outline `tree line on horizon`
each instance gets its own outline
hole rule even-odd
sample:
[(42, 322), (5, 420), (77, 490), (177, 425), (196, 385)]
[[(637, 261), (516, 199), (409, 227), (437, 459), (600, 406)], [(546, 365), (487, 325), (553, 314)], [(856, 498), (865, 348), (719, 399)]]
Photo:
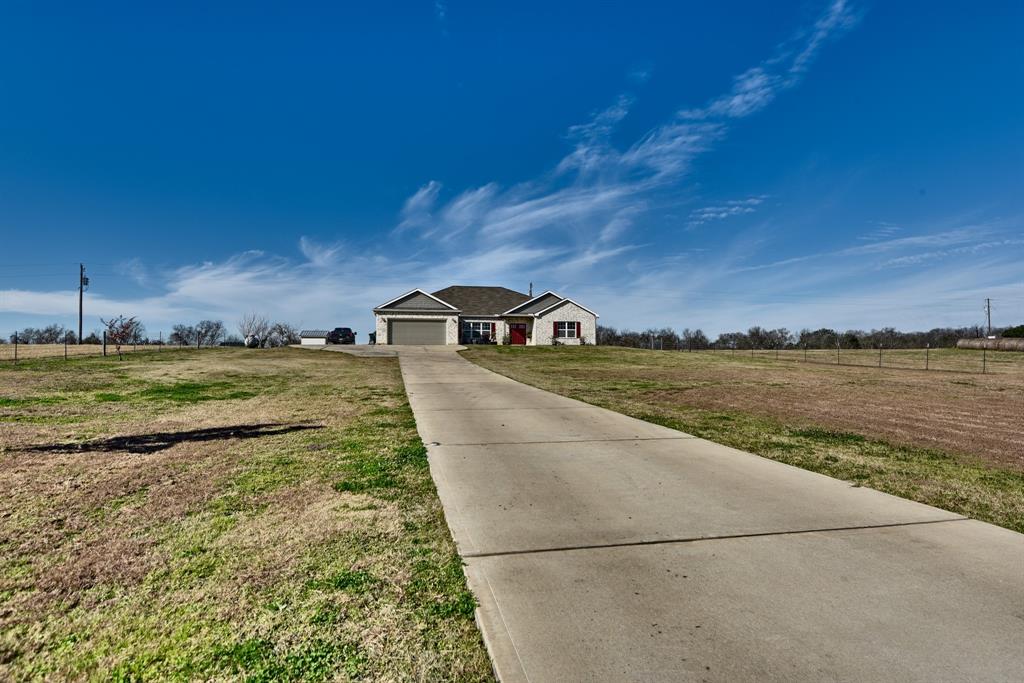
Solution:
[[(181, 323), (172, 325), (170, 334), (166, 338), (162, 336), (150, 337), (142, 323), (134, 319), (124, 344), (182, 346), (244, 346), (246, 337), (258, 336), (260, 347), (275, 347), (300, 343), (300, 338), (297, 328), (285, 322), (270, 323), (266, 317), (255, 314), (249, 314), (243, 317), (238, 327), (240, 334), (231, 334), (222, 320), (202, 320), (195, 324)], [(25, 344), (78, 344), (78, 337), (75, 331), (60, 324), (53, 324), (43, 327), (27, 327), (12, 333), (7, 337), (0, 336), (0, 344), (12, 343)], [(103, 344), (103, 330), (95, 330), (83, 336), (82, 344)]]
[[(807, 329), (794, 333), (786, 328), (771, 329), (754, 326), (745, 331), (723, 332), (712, 341), (701, 329), (685, 328), (679, 332), (667, 327), (635, 331), (597, 325), (597, 344), (638, 348), (650, 348), (653, 339), (658, 347), (665, 349), (699, 350), (722, 349), (819, 349), (840, 347), (849, 349), (872, 348), (943, 348), (954, 347), (959, 339), (985, 337), (985, 329), (980, 326), (934, 328), (928, 331), (903, 332), (891, 327), (868, 331), (853, 329), (840, 331), (829, 328)], [(202, 346), (244, 346), (246, 338), (257, 337), (261, 347), (274, 347), (300, 343), (300, 337), (296, 328), (284, 322), (271, 323), (263, 316), (248, 313), (239, 324), (239, 335), (229, 334), (222, 320), (203, 320), (195, 324), (175, 323), (166, 339), (149, 337), (143, 324), (136, 321), (132, 338), (127, 342), (141, 345)], [(0, 343), (40, 344), (78, 344), (76, 332), (57, 323), (40, 328), (28, 327), (0, 339)], [(993, 329), (993, 335), (1024, 339), (1024, 324), (1012, 327)], [(102, 331), (95, 330), (83, 337), (82, 344), (102, 344)]]
[[(934, 328), (928, 331), (903, 332), (891, 327), (867, 331), (855, 329), (841, 331), (830, 328), (804, 329), (796, 333), (784, 328), (771, 329), (754, 326), (745, 331), (723, 332), (712, 341), (701, 329), (685, 328), (679, 332), (667, 327), (635, 331), (598, 325), (597, 330), (597, 344), (604, 345), (643, 348), (657, 348), (677, 350), (744, 349), (768, 350), (773, 349), (821, 349), (841, 347), (847, 349), (876, 348), (905, 349), (930, 347), (935, 348), (954, 348), (959, 339), (985, 337), (985, 329), (980, 326)], [(1024, 325), (1005, 328), (993, 328), (993, 334), (1006, 337), (1024, 337)]]

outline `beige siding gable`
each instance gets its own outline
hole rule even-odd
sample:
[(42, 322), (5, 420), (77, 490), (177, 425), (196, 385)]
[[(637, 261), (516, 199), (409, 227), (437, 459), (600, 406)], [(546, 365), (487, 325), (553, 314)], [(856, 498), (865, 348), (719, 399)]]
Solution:
[(554, 293), (548, 293), (532, 301), (528, 305), (512, 309), (508, 314), (520, 315), (537, 313), (553, 305), (563, 299)]
[(404, 298), (387, 306), (387, 310), (450, 310), (433, 298), (421, 292), (414, 292)]

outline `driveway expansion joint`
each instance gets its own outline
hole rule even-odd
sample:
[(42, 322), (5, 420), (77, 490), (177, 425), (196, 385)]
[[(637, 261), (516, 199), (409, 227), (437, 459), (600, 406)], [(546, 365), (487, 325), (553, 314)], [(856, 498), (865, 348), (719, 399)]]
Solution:
[(555, 553), (564, 552), (678, 544), (765, 537), (801, 535), (820, 533), (873, 530), (967, 521), (972, 521), (965, 517), (865, 525), (762, 532), (650, 540), (600, 544), (589, 544), (583, 545), (485, 552), (470, 552), (462, 553), (463, 558), (472, 559), (520, 555)]
[(510, 407), (476, 408), (421, 408), (419, 412), (469, 412), (492, 411), (511, 412), (534, 411), (544, 412), (574, 410), (587, 410), (593, 408), (589, 405), (581, 406), (545, 407)]
[(535, 445), (581, 443), (629, 442), (642, 441), (669, 441), (698, 439), (698, 437), (687, 435), (663, 437), (599, 438), (592, 438), (557, 440), (521, 441), (462, 442), (456, 443), (432, 442), (428, 445), (439, 446), (482, 446), (505, 445)]

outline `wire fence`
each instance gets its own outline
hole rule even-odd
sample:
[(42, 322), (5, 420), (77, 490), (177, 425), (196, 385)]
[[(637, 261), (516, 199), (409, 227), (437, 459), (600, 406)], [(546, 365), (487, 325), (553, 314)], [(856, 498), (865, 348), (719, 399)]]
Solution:
[[(818, 349), (788, 348), (784, 349), (724, 349), (720, 348), (694, 349), (666, 344), (655, 338), (650, 346), (655, 350), (709, 354), (738, 358), (746, 358), (847, 366), (984, 374), (1011, 374), (1024, 376), (1024, 352), (950, 348), (930, 349), (848, 349), (844, 348)], [(113, 344), (37, 344), (8, 343), (0, 345), (0, 362), (50, 358), (72, 358), (116, 355), (117, 351)], [(162, 344), (122, 344), (122, 353), (179, 349), (179, 345)]]
[[(15, 334), (9, 343), (0, 344), (0, 362), (15, 362), (34, 359), (53, 358), (71, 359), (75, 358), (117, 355), (117, 349), (115, 345), (109, 342), (77, 344), (73, 342), (55, 343), (22, 343)], [(126, 353), (142, 351), (159, 351), (177, 349), (179, 345), (143, 343), (131, 343), (121, 345), (121, 353)]]
[[(795, 348), (777, 349), (688, 349), (684, 347), (671, 349), (662, 347), (661, 350), (721, 355), (739, 359), (746, 358), (833, 365), (928, 371), (985, 374), (1011, 374), (1024, 376), (1024, 353), (1011, 351), (996, 351), (983, 349), (933, 348), (911, 349), (848, 349), (842, 348), (820, 349)], [(656, 341), (653, 348), (659, 351), (659, 346)]]

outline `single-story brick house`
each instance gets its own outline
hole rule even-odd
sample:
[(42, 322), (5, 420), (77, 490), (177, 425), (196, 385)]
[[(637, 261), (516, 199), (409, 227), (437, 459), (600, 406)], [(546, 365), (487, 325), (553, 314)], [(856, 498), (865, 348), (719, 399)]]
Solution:
[(373, 309), (376, 321), (376, 340), (378, 344), (452, 344), (490, 342), (515, 345), (596, 344), (597, 314), (573, 300), (550, 291), (534, 297), (502, 287), (478, 286), (452, 286), (432, 293), (417, 289), (405, 293)]

